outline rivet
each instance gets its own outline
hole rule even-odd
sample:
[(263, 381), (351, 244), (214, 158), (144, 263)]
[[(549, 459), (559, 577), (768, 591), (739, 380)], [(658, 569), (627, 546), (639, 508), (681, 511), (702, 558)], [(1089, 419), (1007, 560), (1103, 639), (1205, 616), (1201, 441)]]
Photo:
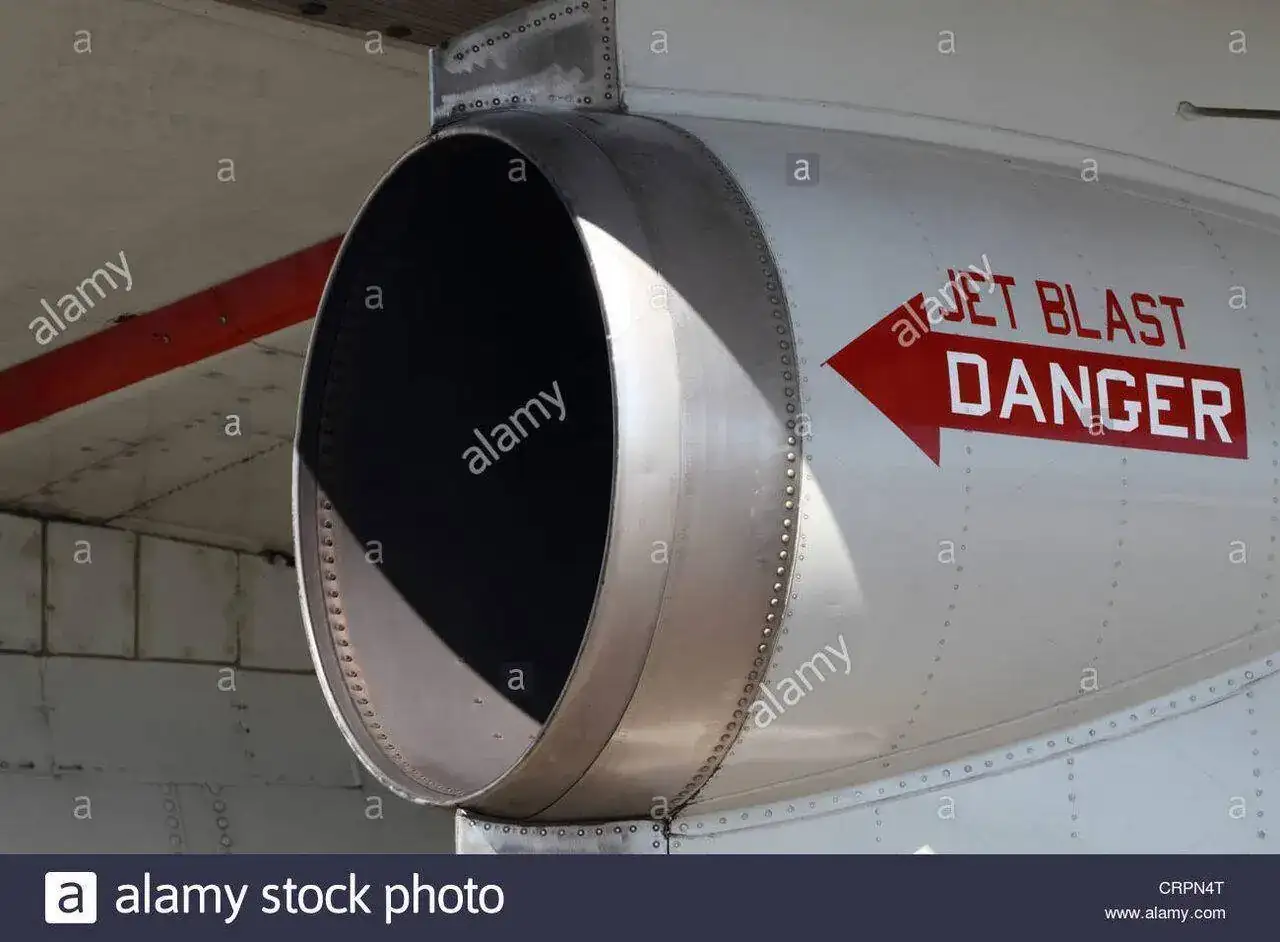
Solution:
[(794, 446), (797, 440), (794, 436), (787, 438), (787, 444)]
[(795, 475), (795, 470), (790, 468), (786, 469), (786, 476), (792, 479)]
[(782, 523), (784, 528), (790, 528), (792, 525), (792, 520), (788, 519), (784, 519)]
[(790, 539), (790, 535), (785, 533), (781, 535), (781, 542), (788, 543)]
[(796, 454), (793, 452), (789, 452), (786, 456), (786, 461), (796, 461)]
[(786, 559), (788, 556), (787, 550), (779, 551), (779, 559)]
[(772, 622), (776, 619), (776, 615), (774, 613), (770, 613), (766, 615), (766, 621)]
[(769, 605), (772, 607), (776, 607), (779, 603), (779, 599), (775, 597), (775, 598), (770, 599)]

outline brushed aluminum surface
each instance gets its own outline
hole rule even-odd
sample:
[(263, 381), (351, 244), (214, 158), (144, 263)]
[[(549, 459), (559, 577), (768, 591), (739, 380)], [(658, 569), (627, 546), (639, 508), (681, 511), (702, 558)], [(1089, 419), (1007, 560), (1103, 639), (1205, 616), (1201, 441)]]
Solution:
[[(657, 122), (624, 116), (499, 111), (452, 123), (407, 156), (495, 141), (550, 180), (578, 234), (575, 249), (589, 263), (607, 335), (616, 429), (612, 508), (599, 593), (575, 664), (546, 723), (537, 722), (494, 691), (404, 600), (413, 589), (368, 562), (365, 541), (344, 521), (344, 508), (317, 479), (391, 457), (324, 444), (324, 429), (349, 420), (360, 361), (343, 355), (379, 323), (351, 310), (347, 289), (334, 289), (361, 218), (345, 242), (326, 292), (308, 361), (295, 472), (295, 513), (300, 577), (313, 653), (335, 716), (366, 767), (400, 795), (429, 803), (460, 805), (497, 816), (570, 820), (649, 813), (655, 794), (678, 806), (703, 786), (740, 727), (777, 630), (777, 612), (789, 573), (799, 451), (793, 343), (779, 276), (750, 208), (724, 169), (693, 137)], [(455, 353), (435, 365), (458, 384), (474, 383), (469, 364)], [(451, 549), (426, 539), (411, 549), (423, 573)], [(565, 486), (552, 498), (573, 518), (573, 457), (565, 453)], [(548, 540), (580, 540), (584, 535), (568, 524)], [(421, 187), (450, 187), (451, 180), (427, 174)], [(555, 584), (548, 582), (549, 617), (555, 617)], [(435, 461), (458, 460), (443, 449)], [(410, 501), (438, 499), (425, 491)]]

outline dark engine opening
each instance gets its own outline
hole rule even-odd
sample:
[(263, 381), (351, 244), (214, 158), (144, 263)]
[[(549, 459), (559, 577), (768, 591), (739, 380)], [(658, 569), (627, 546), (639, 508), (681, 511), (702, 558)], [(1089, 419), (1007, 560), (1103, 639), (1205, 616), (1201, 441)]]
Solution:
[[(370, 200), (340, 260), (315, 336), (298, 449), (337, 512), (382, 568), (377, 592), (399, 592), (432, 631), (498, 692), (539, 723), (545, 723), (575, 662), (595, 598), (608, 534), (615, 456), (614, 402), (605, 327), (592, 272), (573, 220), (546, 178), (516, 151), (488, 137), (461, 135), (434, 142), (400, 164)], [(376, 598), (348, 605), (355, 617), (376, 617)], [(362, 627), (354, 616), (347, 629), (358, 651)], [(339, 560), (338, 567), (369, 564), (363, 559)]]

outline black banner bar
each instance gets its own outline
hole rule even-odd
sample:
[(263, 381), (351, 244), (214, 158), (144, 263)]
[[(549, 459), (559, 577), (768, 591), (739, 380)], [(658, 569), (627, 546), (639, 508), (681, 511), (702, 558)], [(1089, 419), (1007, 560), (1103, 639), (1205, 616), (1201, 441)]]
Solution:
[(516, 857), (267, 855), (259, 856), (11, 856), (3, 860), (0, 938), (22, 940), (87, 936), (124, 940), (279, 939), (282, 931), (313, 942), (387, 937), (508, 939), (512, 930), (562, 939), (605, 935), (612, 942), (742, 934), (789, 940), (825, 935), (902, 938), (902, 932), (1031, 937), (1040, 940), (1118, 938), (1269, 939), (1277, 929), (1276, 885), (1280, 867), (1271, 856), (1150, 857), (1146, 856), (818, 856)]

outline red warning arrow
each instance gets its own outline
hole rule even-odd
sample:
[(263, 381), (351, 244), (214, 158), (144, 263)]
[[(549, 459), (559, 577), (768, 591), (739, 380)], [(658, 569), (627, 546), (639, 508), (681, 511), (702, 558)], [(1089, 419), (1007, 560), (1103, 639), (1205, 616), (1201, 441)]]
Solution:
[[(922, 293), (889, 314), (825, 362), (899, 427), (935, 464), (940, 464), (941, 428), (1169, 452), (1242, 459), (1248, 456), (1242, 376), (1240, 370), (974, 337), (930, 330)], [(912, 331), (894, 330), (906, 323)], [(918, 339), (904, 345), (907, 335)]]

